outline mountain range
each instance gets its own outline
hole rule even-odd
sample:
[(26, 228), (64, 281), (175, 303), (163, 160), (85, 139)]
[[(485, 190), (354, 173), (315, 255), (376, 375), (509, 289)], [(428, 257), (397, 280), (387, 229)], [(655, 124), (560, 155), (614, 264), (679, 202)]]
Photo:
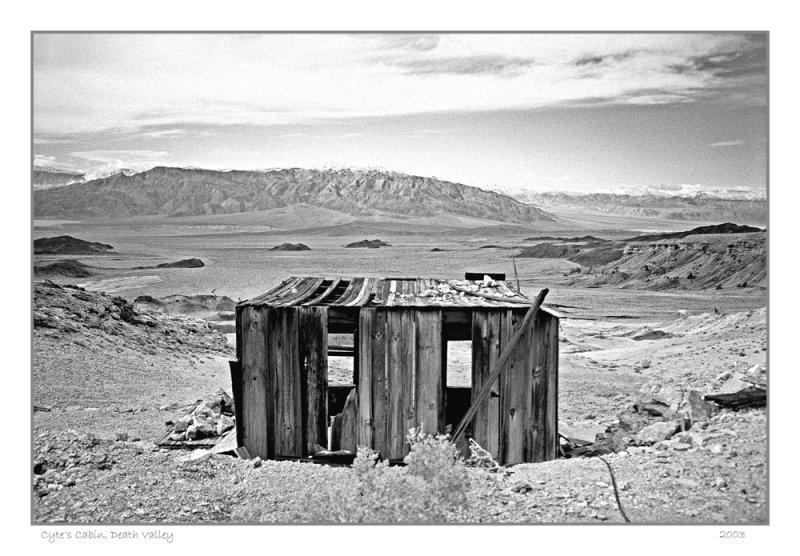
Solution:
[(33, 185), (34, 189), (44, 189), (64, 186), (76, 183), (82, 183), (86, 180), (84, 174), (76, 172), (70, 172), (62, 170), (45, 167), (38, 167), (33, 170)]
[(189, 168), (156, 167), (150, 170), (132, 175), (118, 174), (101, 179), (34, 191), (34, 210), (36, 217), (85, 218), (117, 218), (149, 215), (188, 216), (245, 213), (301, 205), (324, 208), (355, 216), (366, 216), (389, 213), (418, 217), (436, 216), (443, 213), (518, 224), (556, 221), (555, 217), (544, 211), (506, 195), (448, 181), (387, 171), (367, 169), (318, 170), (293, 168), (262, 171), (219, 171)]
[(559, 216), (566, 217), (589, 213), (606, 214), (629, 217), (639, 217), (677, 221), (708, 222), (732, 221), (756, 225), (764, 225), (767, 221), (767, 200), (762, 198), (723, 198), (698, 192), (689, 196), (645, 194), (641, 195), (604, 193), (524, 192), (513, 195), (520, 201), (534, 205)]

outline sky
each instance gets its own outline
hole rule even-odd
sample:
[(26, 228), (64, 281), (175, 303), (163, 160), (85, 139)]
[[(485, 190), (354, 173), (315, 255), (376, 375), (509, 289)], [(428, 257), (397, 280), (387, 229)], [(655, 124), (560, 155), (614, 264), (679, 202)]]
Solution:
[(123, 168), (139, 171), (158, 165), (230, 169), (262, 169), (282, 167), (376, 167), (508, 191), (661, 191), (673, 193), (724, 190), (763, 193), (767, 178), (767, 42), (765, 34), (524, 34), (71, 34), (35, 33), (33, 41), (33, 115), (34, 165), (101, 175)]

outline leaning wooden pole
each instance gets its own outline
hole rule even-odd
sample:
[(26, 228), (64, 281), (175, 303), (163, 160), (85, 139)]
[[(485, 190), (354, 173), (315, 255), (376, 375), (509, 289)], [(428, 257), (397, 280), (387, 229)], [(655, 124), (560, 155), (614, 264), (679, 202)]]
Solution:
[(536, 299), (527, 312), (521, 323), (498, 359), (495, 363), (490, 374), (476, 398), (473, 400), (471, 405), (457, 427), (451, 439), (452, 444), (456, 444), (464, 433), (468, 425), (475, 415), (480, 404), (483, 403), (490, 393), (492, 386), (500, 375), (515, 347), (541, 306), (549, 290), (546, 288), (541, 290)]

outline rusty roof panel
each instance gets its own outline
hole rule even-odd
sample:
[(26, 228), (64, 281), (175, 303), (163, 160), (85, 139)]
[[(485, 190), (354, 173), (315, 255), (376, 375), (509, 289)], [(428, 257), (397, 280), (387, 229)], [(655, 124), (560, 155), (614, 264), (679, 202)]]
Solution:
[(530, 305), (531, 301), (503, 280), (446, 280), (431, 278), (368, 278), (362, 277), (346, 278), (292, 277), (263, 295), (241, 303), (242, 306), (257, 306), (286, 307), (299, 305), (308, 306), (357, 307), (428, 307), (477, 308), (481, 309), (500, 308), (517, 308)]

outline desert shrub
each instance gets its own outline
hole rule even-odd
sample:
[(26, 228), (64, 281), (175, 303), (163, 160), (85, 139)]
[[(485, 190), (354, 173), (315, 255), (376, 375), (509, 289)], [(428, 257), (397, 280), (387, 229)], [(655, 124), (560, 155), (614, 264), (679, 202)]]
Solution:
[(424, 523), (453, 521), (466, 502), (469, 483), (466, 467), (456, 448), (449, 441), (448, 436), (427, 434), (413, 428), (407, 437), (411, 450), (404, 460), (406, 468), (390, 467), (387, 461), (378, 461), (378, 454), (367, 448), (360, 447), (352, 468), (357, 480), (355, 492), (348, 498), (346, 512), (349, 517), (348, 521), (382, 523)]
[(419, 429), (411, 429), (407, 438), (410, 445), (410, 452), (404, 459), (409, 475), (422, 478), (433, 492), (448, 505), (455, 507), (465, 503), (469, 482), (465, 463), (456, 446), (449, 441), (449, 435), (438, 435), (426, 434)]
[[(442, 523), (462, 520), (459, 516), (466, 505), (469, 486), (468, 472), (464, 461), (446, 435), (431, 435), (412, 429), (408, 437), (410, 451), (405, 459), (406, 467), (389, 467), (388, 461), (380, 461), (376, 452), (368, 448), (359, 447), (352, 467), (340, 480), (322, 481), (297, 494), (288, 521), (305, 523)], [(287, 520), (286, 514), (281, 518), (274, 517), (266, 510), (255, 510), (250, 506), (237, 512), (233, 519), (243, 521), (264, 521)]]

